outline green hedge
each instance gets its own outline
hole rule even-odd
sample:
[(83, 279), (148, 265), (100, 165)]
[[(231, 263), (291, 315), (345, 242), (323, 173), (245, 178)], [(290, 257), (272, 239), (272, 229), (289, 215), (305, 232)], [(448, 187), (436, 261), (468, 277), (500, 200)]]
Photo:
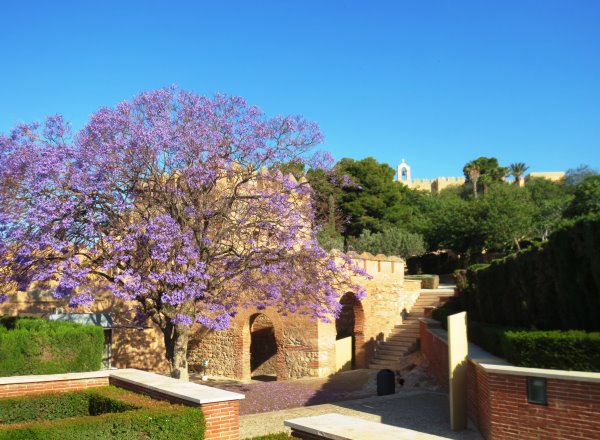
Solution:
[(545, 329), (600, 331), (600, 217), (592, 216), (569, 224), (554, 233), (546, 243), (486, 265), (471, 266), (465, 274), (457, 273), (463, 306), (471, 320), (499, 325), (523, 327), (539, 330)]
[[(523, 367), (583, 371), (591, 371), (600, 372), (600, 332), (586, 332), (577, 330), (565, 331), (535, 331), (518, 328), (469, 321), (467, 326), (468, 340), (489, 352), (517, 366)], [(432, 318), (439, 321), (443, 328), (447, 328), (447, 316), (461, 311), (444, 305), (433, 310)]]
[(0, 399), (0, 424), (11, 424), (32, 421), (61, 419), (66, 418), (122, 412), (140, 408), (115, 399), (93, 390), (57, 394), (56, 393)]
[(25, 318), (4, 317), (0, 319), (0, 376), (65, 373), (70, 372), (95, 371), (101, 368), (104, 335), (102, 327), (65, 322), (51, 321), (39, 318)]
[[(0, 425), (0, 440), (81, 440), (85, 439), (108, 440), (156, 439), (161, 440), (177, 439), (181, 440), (204, 439), (205, 424), (202, 412), (197, 408), (174, 405), (168, 403), (154, 400), (147, 397), (112, 387), (95, 388), (93, 393), (112, 400), (116, 399), (121, 400), (123, 405), (139, 407), (138, 409), (117, 413), (108, 413), (92, 417), (73, 417), (60, 420), (31, 422), (14, 426), (6, 425)], [(53, 396), (58, 399), (58, 394)]]
[(432, 310), (432, 319), (439, 321), (441, 324), (442, 328), (447, 329), (447, 318), (448, 316), (459, 312), (464, 311), (459, 298), (453, 296), (448, 299), (448, 301), (441, 306), (437, 307)]
[(582, 331), (568, 331), (564, 332), (558, 331), (505, 331), (503, 341), (505, 358), (510, 362), (516, 365), (525, 367), (567, 370), (600, 372), (600, 332), (587, 333)]

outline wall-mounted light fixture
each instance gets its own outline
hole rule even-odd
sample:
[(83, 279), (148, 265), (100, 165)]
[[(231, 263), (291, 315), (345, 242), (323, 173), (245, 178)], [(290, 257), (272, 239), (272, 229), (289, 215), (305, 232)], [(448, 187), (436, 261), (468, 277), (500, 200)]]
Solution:
[(547, 394), (546, 379), (539, 377), (527, 377), (528, 401), (529, 403), (547, 405)]

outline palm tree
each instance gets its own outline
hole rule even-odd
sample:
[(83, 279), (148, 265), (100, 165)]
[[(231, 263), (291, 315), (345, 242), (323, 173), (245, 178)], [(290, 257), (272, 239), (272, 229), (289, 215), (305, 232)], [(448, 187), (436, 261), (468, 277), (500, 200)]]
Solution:
[(472, 183), (473, 189), (473, 194), (474, 198), (478, 198), (477, 186), (478, 180), (481, 174), (481, 168), (479, 162), (474, 160), (467, 163), (463, 169), (466, 178)]
[(521, 186), (522, 177), (525, 172), (525, 171), (530, 168), (524, 163), (521, 162), (517, 163), (510, 164), (509, 169), (509, 175), (513, 176), (517, 185)]

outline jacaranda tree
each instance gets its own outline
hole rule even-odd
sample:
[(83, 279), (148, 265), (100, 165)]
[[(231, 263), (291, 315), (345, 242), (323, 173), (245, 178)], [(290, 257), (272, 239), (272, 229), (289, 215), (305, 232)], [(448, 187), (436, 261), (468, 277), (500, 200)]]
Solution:
[(151, 319), (162, 330), (172, 377), (187, 379), (187, 344), (194, 322), (215, 330), (226, 329), (239, 307), (275, 307), (281, 312), (299, 312), (321, 320), (337, 312), (340, 285), (361, 294), (361, 287), (351, 285), (351, 275), (362, 273), (346, 258), (334, 259), (319, 247), (311, 229), (313, 218), (308, 185), (280, 172), (277, 165), (296, 160), (323, 139), (317, 126), (298, 117), (267, 117), (240, 98), (220, 95), (208, 98), (171, 88), (143, 93), (131, 101), (97, 111), (83, 129), (72, 137), (62, 117), (49, 117), (44, 124), (20, 125), (7, 135), (0, 135), (0, 206), (0, 286), (25, 288), (31, 282), (46, 283), (55, 297), (68, 299), (71, 306), (89, 306), (104, 289), (119, 299), (135, 302), (138, 320)]

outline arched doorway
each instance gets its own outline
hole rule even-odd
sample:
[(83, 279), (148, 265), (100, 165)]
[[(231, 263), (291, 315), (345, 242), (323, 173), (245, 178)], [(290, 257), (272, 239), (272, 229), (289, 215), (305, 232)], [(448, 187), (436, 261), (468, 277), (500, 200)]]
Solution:
[(251, 376), (253, 379), (274, 380), (277, 378), (277, 343), (275, 335), (275, 330), (272, 322), (265, 314), (259, 313), (250, 317), (250, 364)]
[(361, 303), (352, 292), (348, 292), (340, 298), (341, 311), (336, 321), (336, 371), (359, 368), (365, 368), (364, 341), (364, 311)]

